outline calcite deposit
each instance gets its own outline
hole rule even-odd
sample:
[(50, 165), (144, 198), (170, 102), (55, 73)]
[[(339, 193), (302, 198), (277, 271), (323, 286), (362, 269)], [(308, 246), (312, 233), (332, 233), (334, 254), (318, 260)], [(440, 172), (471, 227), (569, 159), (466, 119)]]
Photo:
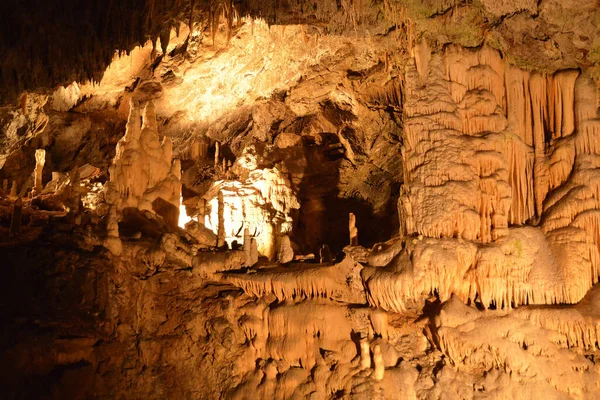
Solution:
[(175, 1), (55, 2), (20, 1), (0, 3), (0, 184), (0, 320), (0, 382), (3, 398), (106, 399), (591, 399), (600, 397), (600, 190), (600, 8), (594, 2), (556, 1), (326, 1), (312, 2), (179, 0)]

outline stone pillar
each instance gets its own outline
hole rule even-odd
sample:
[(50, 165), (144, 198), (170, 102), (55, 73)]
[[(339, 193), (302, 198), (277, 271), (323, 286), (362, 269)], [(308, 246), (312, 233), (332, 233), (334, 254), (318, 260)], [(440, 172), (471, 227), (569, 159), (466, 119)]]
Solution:
[(249, 229), (245, 227), (244, 232), (244, 237), (243, 248), (245, 255), (245, 264), (248, 268), (252, 266), (258, 262), (258, 253), (256, 241), (250, 237)]
[(206, 203), (206, 199), (202, 198), (199, 200), (198, 209), (198, 213), (197, 217), (198, 219), (198, 223), (202, 225), (203, 226), (205, 226)]
[(116, 206), (111, 206), (109, 212), (106, 225), (106, 229), (107, 235), (104, 241), (104, 245), (113, 255), (118, 256), (122, 253), (122, 243), (120, 239), (119, 233), (118, 218), (117, 210)]
[(330, 249), (327, 244), (323, 244), (320, 249), (319, 251), (320, 261), (321, 264), (325, 264), (333, 262)]
[(43, 169), (45, 162), (46, 153), (44, 149), (39, 149), (35, 151), (36, 165), (34, 172), (34, 183), (33, 194), (36, 195), (41, 193), (43, 189), (43, 182), (42, 177)]
[(383, 357), (381, 351), (380, 345), (375, 345), (373, 349), (373, 357), (374, 371), (372, 376), (376, 380), (382, 380), (384, 376), (385, 367)]
[(266, 227), (264, 234), (266, 239), (264, 251), (265, 255), (268, 259), (272, 261), (276, 259), (277, 253), (277, 249), (276, 242), (277, 240), (276, 235), (276, 231), (272, 224), (268, 223), (267, 222)]
[(214, 166), (215, 170), (219, 165), (220, 151), (220, 144), (221, 143), (217, 142), (215, 144), (215, 151)]
[(250, 230), (246, 227), (243, 232), (243, 250), (245, 254), (246, 260), (246, 264), (248, 264), (249, 255), (250, 253), (251, 239), (249, 231)]
[(349, 227), (350, 245), (353, 246), (357, 246), (358, 244), (358, 231), (356, 227), (356, 218), (354, 214), (353, 213), (349, 213)]
[(285, 264), (293, 261), (294, 255), (293, 250), (291, 246), (291, 242), (288, 236), (286, 235), (281, 237), (278, 255), (278, 263)]
[(259, 255), (257, 241), (253, 238), (251, 238), (250, 257), (251, 266), (257, 263), (258, 261)]
[(218, 197), (218, 217), (217, 240), (217, 247), (223, 247), (225, 244), (225, 232), (224, 209), (224, 204), (223, 193), (219, 190)]
[(14, 236), (19, 233), (21, 228), (22, 212), (22, 200), (19, 196), (12, 207), (12, 211), (11, 222), (9, 232), (9, 236)]
[(16, 180), (13, 180), (12, 185), (10, 191), (10, 196), (12, 197), (16, 197), (18, 191), (17, 184)]
[(361, 338), (360, 341), (360, 369), (362, 370), (366, 370), (371, 368), (370, 346), (367, 338)]

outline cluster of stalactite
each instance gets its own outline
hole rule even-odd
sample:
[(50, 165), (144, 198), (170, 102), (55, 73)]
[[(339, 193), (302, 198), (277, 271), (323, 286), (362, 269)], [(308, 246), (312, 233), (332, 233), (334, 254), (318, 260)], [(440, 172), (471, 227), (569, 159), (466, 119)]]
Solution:
[(198, 20), (209, 20), (215, 32), (218, 25), (225, 22), (230, 37), (234, 17), (239, 15), (232, 0), (173, 0), (161, 1), (151, 0), (99, 1), (75, 2), (67, 0), (49, 2), (36, 0), (28, 0), (17, 2), (10, 1), (0, 4), (2, 19), (0, 26), (0, 52), (4, 55), (0, 67), (0, 103), (12, 102), (21, 91), (53, 87), (59, 84), (68, 84), (72, 82), (99, 81), (116, 52), (127, 52), (151, 39), (156, 44), (160, 38), (160, 46), (164, 52), (168, 46), (171, 29), (178, 28), (180, 22), (191, 25)]
[[(597, 87), (591, 79), (576, 70), (564, 70), (549, 74), (524, 71), (511, 65), (496, 51), (486, 47), (474, 50), (451, 46), (433, 55), (424, 42), (414, 48), (414, 62), (407, 68), (405, 110), (407, 118), (404, 133), (405, 184), (402, 189), (400, 207), (404, 234), (440, 238), (459, 238), (486, 243), (495, 242), (510, 235), (509, 226), (539, 225), (548, 243), (549, 261), (545, 269), (548, 275), (559, 274), (562, 284), (552, 289), (552, 295), (544, 297), (525, 288), (511, 290), (514, 294), (507, 297), (495, 291), (493, 297), (506, 305), (527, 302), (578, 302), (598, 279), (600, 258), (598, 229), (599, 191), (598, 183), (599, 150), (597, 144), (600, 125), (597, 114)], [(484, 284), (479, 283), (476, 292), (481, 297), (486, 297)], [(447, 285), (434, 285), (430, 291), (445, 290)], [(465, 276), (458, 271), (455, 279), (464, 280)], [(440, 274), (434, 280), (442, 282)]]

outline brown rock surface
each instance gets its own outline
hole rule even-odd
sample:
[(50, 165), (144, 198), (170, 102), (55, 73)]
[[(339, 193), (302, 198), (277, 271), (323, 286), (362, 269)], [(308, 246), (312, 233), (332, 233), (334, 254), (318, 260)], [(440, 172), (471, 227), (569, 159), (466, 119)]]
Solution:
[(0, 5), (0, 33), (0, 160), (0, 322), (0, 384), (4, 398), (348, 399), (597, 398), (599, 332), (600, 194), (598, 4), (569, 1), (356, 1), (132, 1), (61, 5), (58, 0), (24, 14), (31, 1)]

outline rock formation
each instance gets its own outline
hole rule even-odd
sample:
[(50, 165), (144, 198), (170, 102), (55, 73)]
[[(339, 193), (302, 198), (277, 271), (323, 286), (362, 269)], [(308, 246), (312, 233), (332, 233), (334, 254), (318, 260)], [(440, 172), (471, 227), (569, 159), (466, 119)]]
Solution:
[(216, 181), (204, 196), (210, 210), (207, 214), (207, 226), (217, 234), (223, 226), (223, 239), (230, 245), (233, 240), (241, 241), (244, 228), (249, 230), (257, 243), (259, 253), (271, 259), (276, 257), (278, 247), (276, 238), (278, 234), (285, 234), (291, 231), (293, 220), (291, 216), (292, 211), (300, 206), (298, 201), (285, 176), (277, 169), (259, 169), (250, 172), (247, 179), (243, 181), (233, 180)]
[(34, 196), (42, 192), (43, 188), (43, 180), (42, 175), (44, 166), (46, 159), (46, 152), (42, 149), (37, 149), (35, 155), (36, 165), (34, 171), (34, 187), (32, 193)]
[(179, 214), (181, 186), (180, 181), (181, 174), (179, 161), (172, 159), (172, 142), (166, 135), (160, 143), (154, 105), (151, 101), (141, 105), (132, 100), (125, 134), (117, 145), (116, 154), (109, 171), (110, 181), (105, 187), (106, 192), (105, 196), (108, 203), (114, 205), (118, 213), (129, 206), (144, 211), (153, 211), (161, 215), (169, 225), (176, 226)]
[(294, 259), (294, 252), (292, 248), (289, 236), (285, 235), (280, 238), (279, 249), (277, 257), (278, 262), (282, 264), (286, 264), (290, 262)]
[(600, 329), (600, 11), (594, 2), (556, 1), (405, 1), (233, 2), (123, 0), (104, 4), (34, 4), (28, 1), (0, 3), (0, 51), (0, 201), (1, 313), (0, 385), (5, 398), (358, 399), (599, 398)]

